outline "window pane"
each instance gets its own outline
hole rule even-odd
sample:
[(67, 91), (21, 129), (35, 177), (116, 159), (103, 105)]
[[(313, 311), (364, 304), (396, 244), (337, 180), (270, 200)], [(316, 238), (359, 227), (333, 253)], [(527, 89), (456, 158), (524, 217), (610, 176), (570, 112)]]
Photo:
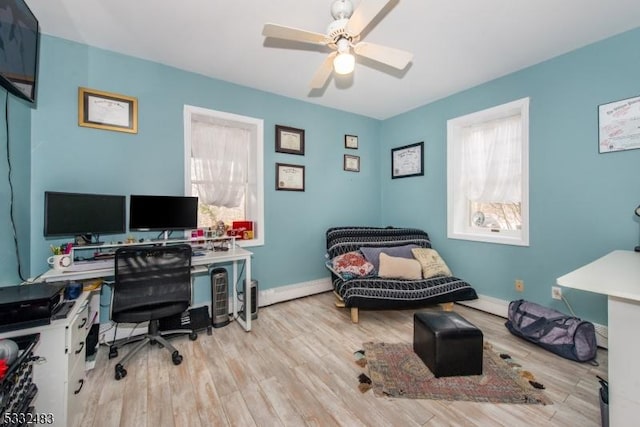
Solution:
[(520, 230), (522, 226), (521, 203), (503, 203), (479, 202), (469, 202), (470, 209), (469, 218), (471, 228), (478, 228), (506, 231), (507, 230)]
[[(226, 225), (231, 226), (232, 222), (235, 221), (243, 220), (247, 217), (245, 207), (245, 198), (243, 195), (240, 205), (236, 207), (230, 207), (218, 206), (214, 204), (208, 204), (204, 203), (199, 198), (198, 209), (198, 228), (215, 227), (219, 221), (223, 221)], [(192, 185), (192, 195), (198, 196), (197, 187), (196, 185)]]
[(210, 227), (215, 228), (218, 221), (223, 221), (226, 226), (231, 226), (232, 222), (242, 220), (246, 217), (243, 207), (231, 208), (221, 207), (212, 205), (208, 205), (203, 203), (199, 203), (198, 210), (198, 227), (203, 228)]

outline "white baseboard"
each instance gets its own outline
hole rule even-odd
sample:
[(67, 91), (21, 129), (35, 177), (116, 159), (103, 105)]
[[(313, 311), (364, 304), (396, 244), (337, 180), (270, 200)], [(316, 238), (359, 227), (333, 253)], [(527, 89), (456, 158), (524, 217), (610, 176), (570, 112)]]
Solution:
[[(505, 320), (508, 316), (508, 311), (509, 301), (483, 295), (478, 295), (478, 300), (464, 301), (457, 302), (457, 304), (463, 305), (505, 318)], [(594, 323), (596, 334), (597, 345), (608, 350), (608, 327), (600, 324)]]
[(332, 290), (333, 288), (330, 278), (325, 279), (321, 279), (273, 288), (262, 291), (259, 291), (259, 307), (261, 307), (277, 303), (304, 297)]
[(478, 295), (478, 300), (463, 301), (455, 302), (458, 304), (470, 307), (475, 309), (502, 317), (506, 319), (508, 316), (508, 309), (509, 301), (507, 301), (496, 298), (483, 295)]

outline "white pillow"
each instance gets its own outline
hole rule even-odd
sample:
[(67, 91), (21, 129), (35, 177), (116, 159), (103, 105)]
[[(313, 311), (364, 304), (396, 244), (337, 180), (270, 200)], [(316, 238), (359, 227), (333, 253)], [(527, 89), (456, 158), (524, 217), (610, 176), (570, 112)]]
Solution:
[(414, 259), (390, 256), (382, 252), (379, 256), (380, 263), (379, 266), (378, 276), (382, 278), (388, 278), (412, 280), (418, 280), (422, 279), (422, 271), (420, 263)]

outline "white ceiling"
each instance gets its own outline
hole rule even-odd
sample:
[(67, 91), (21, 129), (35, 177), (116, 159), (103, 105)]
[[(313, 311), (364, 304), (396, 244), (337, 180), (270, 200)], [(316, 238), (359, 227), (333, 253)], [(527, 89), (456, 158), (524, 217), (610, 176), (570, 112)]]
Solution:
[[(308, 84), (328, 52), (312, 46), (264, 38), (261, 34), (264, 23), (270, 22), (322, 33), (332, 20), (329, 0), (25, 0), (39, 20), (42, 33), (142, 58), (249, 87), (375, 118), (384, 119), (605, 38), (640, 26), (640, 0), (392, 0), (392, 7), (364, 33), (363, 40), (414, 52), (413, 62), (402, 72), (380, 66), (371, 61), (358, 60), (353, 76), (337, 80), (333, 77), (323, 90), (311, 92)], [(353, 0), (355, 7), (367, 0)]]

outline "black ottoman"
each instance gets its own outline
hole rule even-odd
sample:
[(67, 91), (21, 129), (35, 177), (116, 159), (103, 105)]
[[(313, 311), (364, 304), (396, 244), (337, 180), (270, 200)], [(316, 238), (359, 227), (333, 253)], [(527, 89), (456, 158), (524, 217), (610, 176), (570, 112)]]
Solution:
[(422, 360), (436, 377), (482, 375), (483, 355), (483, 335), (480, 330), (455, 312), (420, 312), (414, 314), (414, 334), (413, 347), (414, 351)]

